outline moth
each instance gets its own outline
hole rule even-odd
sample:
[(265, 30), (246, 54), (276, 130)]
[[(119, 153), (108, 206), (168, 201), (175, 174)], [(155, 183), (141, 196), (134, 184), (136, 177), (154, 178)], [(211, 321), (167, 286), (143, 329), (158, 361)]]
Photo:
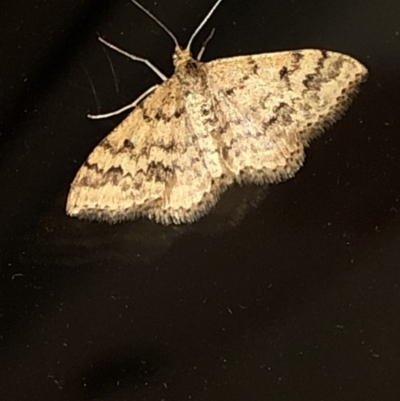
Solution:
[(166, 224), (192, 223), (208, 212), (216, 203), (223, 192), (233, 184), (259, 184), (276, 183), (293, 177), (305, 160), (305, 149), (313, 138), (342, 116), (349, 106), (360, 85), (367, 78), (367, 68), (350, 56), (331, 51), (312, 49), (295, 50), (224, 58), (208, 62), (201, 62), (207, 39), (196, 58), (191, 55), (191, 43), (223, 0), (218, 0), (191, 36), (186, 47), (181, 47), (176, 38), (167, 27), (135, 0), (130, 0), (151, 18), (171, 37), (175, 44), (173, 59), (175, 73), (168, 79), (150, 61), (127, 53), (102, 39), (104, 44), (136, 61), (144, 63), (157, 73), (163, 83), (150, 88), (132, 104), (116, 112), (96, 117), (106, 117), (133, 107), (130, 113), (93, 151), (81, 167), (71, 185), (66, 207), (67, 215), (112, 223), (144, 217)]

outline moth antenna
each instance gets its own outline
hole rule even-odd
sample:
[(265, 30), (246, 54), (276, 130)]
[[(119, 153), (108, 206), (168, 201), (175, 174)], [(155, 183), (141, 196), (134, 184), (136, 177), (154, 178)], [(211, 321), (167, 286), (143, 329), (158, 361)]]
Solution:
[(145, 13), (154, 21), (171, 37), (174, 42), (176, 47), (180, 47), (180, 46), (177, 39), (173, 34), (164, 24), (145, 8), (139, 3), (135, 0), (131, 0), (132, 3), (134, 4)]
[[(188, 42), (187, 49), (191, 50), (190, 49), (191, 45), (193, 41), (196, 36), (206, 23), (214, 12), (221, 2), (223, 0), (217, 0), (217, 1), (200, 24), (196, 29), (190, 38)], [(131, 0), (133, 1), (135, 0)]]

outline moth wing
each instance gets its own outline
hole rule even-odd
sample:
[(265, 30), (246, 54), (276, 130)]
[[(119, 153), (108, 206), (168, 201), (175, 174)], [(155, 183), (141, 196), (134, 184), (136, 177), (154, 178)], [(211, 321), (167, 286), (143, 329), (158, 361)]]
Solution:
[(211, 196), (216, 186), (204, 166), (204, 161), (199, 155), (199, 146), (187, 121), (180, 83), (176, 77), (172, 77), (161, 85), (123, 120), (93, 151), (78, 172), (72, 183), (66, 206), (67, 214), (78, 217), (99, 220), (105, 220), (113, 223), (142, 216), (146, 216), (164, 224), (190, 222), (195, 220), (207, 211), (216, 200)]
[(289, 51), (221, 59), (206, 63), (209, 88), (214, 95), (215, 103), (226, 119), (226, 128), (220, 137), (224, 143), (223, 152), (227, 164), (239, 181), (260, 183), (278, 181), (291, 177), (301, 167), (304, 157), (304, 149), (314, 137), (339, 118), (347, 109), (360, 84), (367, 77), (367, 70), (362, 64), (349, 56), (334, 52), (309, 49), (305, 50)]

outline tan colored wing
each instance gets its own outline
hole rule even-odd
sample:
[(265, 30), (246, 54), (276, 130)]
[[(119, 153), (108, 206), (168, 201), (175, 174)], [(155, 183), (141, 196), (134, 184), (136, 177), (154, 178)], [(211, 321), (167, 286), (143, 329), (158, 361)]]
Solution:
[(218, 173), (210, 172), (201, 155), (201, 147), (186, 118), (185, 107), (181, 94), (181, 87), (176, 77), (172, 77), (162, 85), (140, 105), (108, 136), (95, 148), (79, 171), (71, 186), (66, 208), (69, 215), (97, 220), (105, 220), (112, 223), (141, 216), (146, 216), (164, 224), (190, 222), (207, 212), (216, 201), (221, 190)]
[(292, 176), (300, 167), (304, 158), (304, 147), (328, 125), (337, 120), (347, 109), (360, 84), (367, 76), (367, 69), (353, 58), (339, 53), (317, 50), (298, 50), (222, 59), (206, 63), (209, 88), (214, 95), (215, 104), (226, 117), (226, 128), (220, 137), (225, 144), (222, 150), (228, 166), (239, 181), (260, 183), (278, 181)]

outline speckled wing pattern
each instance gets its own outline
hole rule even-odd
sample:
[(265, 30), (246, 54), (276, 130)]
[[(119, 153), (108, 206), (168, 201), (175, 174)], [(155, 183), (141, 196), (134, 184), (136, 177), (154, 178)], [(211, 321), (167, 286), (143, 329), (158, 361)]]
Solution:
[(114, 223), (143, 216), (164, 224), (193, 222), (209, 211), (224, 190), (234, 182), (261, 184), (280, 181), (292, 177), (301, 166), (304, 159), (304, 149), (314, 137), (343, 114), (367, 73), (365, 67), (353, 58), (339, 53), (317, 50), (299, 50), (222, 59), (203, 64), (187, 55), (180, 55), (183, 61), (176, 67), (174, 75), (162, 84), (148, 97), (107, 137), (95, 149), (81, 168), (72, 184), (67, 203), (67, 211), (69, 215)]
[[(207, 141), (211, 142), (212, 138), (208, 136), (202, 141), (199, 133), (194, 132), (185, 110), (184, 100), (178, 79), (174, 76), (157, 88), (155, 92), (142, 102), (120, 125), (95, 148), (81, 168), (72, 184), (67, 204), (67, 213), (79, 217), (97, 220), (104, 220), (111, 223), (143, 216), (147, 216), (165, 224), (191, 221), (210, 207), (222, 186), (227, 185), (221, 180), (223, 164), (217, 163), (215, 170), (207, 165), (201, 149)], [(217, 149), (211, 149), (206, 156), (218, 158)]]
[(226, 162), (237, 181), (260, 183), (280, 181), (292, 177), (301, 166), (304, 159), (304, 149), (316, 135), (320, 134), (328, 126), (340, 118), (347, 109), (362, 82), (367, 77), (367, 70), (361, 63), (347, 55), (323, 50), (306, 49), (222, 59), (213, 61), (206, 64), (209, 85), (214, 96), (216, 106), (227, 122), (229, 128), (223, 133), (221, 139), (223, 143), (222, 153)]

